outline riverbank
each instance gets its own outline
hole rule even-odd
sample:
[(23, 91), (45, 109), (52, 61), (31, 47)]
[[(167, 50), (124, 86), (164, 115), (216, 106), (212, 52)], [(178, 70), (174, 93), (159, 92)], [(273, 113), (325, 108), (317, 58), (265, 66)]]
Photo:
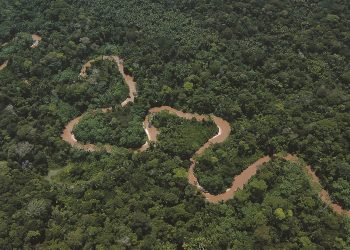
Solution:
[[(213, 203), (224, 202), (233, 198), (238, 190), (243, 188), (264, 164), (270, 161), (271, 157), (265, 155), (250, 165), (238, 175), (234, 177), (230, 188), (221, 194), (215, 195), (208, 193), (198, 182), (197, 178), (194, 173), (194, 169), (196, 165), (196, 156), (200, 156), (208, 148), (214, 144), (222, 143), (229, 137), (231, 130), (230, 124), (221, 118), (214, 115), (203, 115), (183, 112), (175, 109), (169, 106), (163, 106), (150, 108), (143, 124), (144, 129), (149, 140), (139, 149), (134, 149), (134, 151), (143, 152), (149, 148), (151, 142), (156, 142), (159, 130), (151, 124), (151, 117), (160, 112), (165, 111), (184, 119), (194, 119), (199, 122), (211, 119), (215, 123), (219, 130), (218, 134), (209, 139), (205, 144), (198, 149), (190, 159), (191, 163), (188, 172), (188, 183), (195, 186), (200, 193), (205, 197), (207, 201)], [(129, 97), (121, 103), (122, 108), (130, 102), (134, 102), (137, 92), (136, 83), (133, 78), (125, 73), (123, 62), (118, 56), (103, 56), (95, 60), (91, 60), (84, 64), (80, 72), (80, 77), (87, 77), (87, 71), (96, 60), (110, 60), (116, 62), (119, 70), (129, 88)], [(82, 116), (79, 116), (70, 121), (66, 126), (61, 137), (73, 147), (89, 152), (104, 150), (111, 153), (111, 146), (106, 144), (102, 148), (92, 144), (81, 144), (76, 140), (72, 131), (75, 125), (78, 124)], [(333, 203), (328, 192), (324, 189), (320, 188), (319, 196), (322, 201), (329, 206), (332, 210), (338, 214), (344, 214), (350, 217), (350, 211), (343, 209), (340, 205)], [(312, 183), (321, 187), (319, 179), (310, 166), (305, 166), (305, 171), (308, 175)], [(294, 155), (288, 154), (284, 157), (285, 160), (295, 162), (299, 161), (298, 157)], [(102, 112), (109, 112), (112, 108), (104, 108)]]

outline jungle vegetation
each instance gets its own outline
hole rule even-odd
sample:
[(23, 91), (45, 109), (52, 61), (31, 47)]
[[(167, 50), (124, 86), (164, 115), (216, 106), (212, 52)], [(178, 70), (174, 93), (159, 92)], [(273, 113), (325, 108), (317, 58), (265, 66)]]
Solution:
[[(200, 158), (195, 173), (205, 189), (218, 194), (229, 186), (234, 175), (261, 156), (284, 152), (296, 154), (314, 169), (333, 200), (350, 210), (350, 4), (346, 1), (316, 0), (294, 1), (280, 0), (195, 0), (150, 1), (128, 0), (52, 0), (12, 1), (0, 0), (0, 44), (8, 43), (0, 48), (0, 65), (8, 59), (8, 66), (0, 72), (0, 249), (300, 249), (350, 249), (350, 218), (336, 214), (322, 203), (299, 164), (287, 162), (278, 157), (266, 165), (233, 199), (221, 204), (212, 204), (205, 201), (187, 181), (187, 170), (190, 164), (189, 157), (201, 143), (217, 132), (212, 123), (197, 123), (166, 115), (156, 116), (155, 121), (161, 129), (159, 143), (142, 153), (131, 152), (127, 148), (145, 141), (141, 122), (151, 107), (166, 105), (188, 112), (218, 115), (231, 123), (232, 132), (228, 140), (209, 149)], [(103, 152), (88, 153), (70, 147), (60, 136), (67, 122), (82, 114), (103, 107), (113, 107), (111, 114), (89, 113), (79, 129), (81, 140), (117, 143), (119, 147), (110, 154)], [(139, 97), (125, 110), (118, 108), (127, 95), (127, 89), (113, 62), (102, 61), (94, 64), (86, 79), (78, 76), (83, 63), (102, 55), (121, 55), (128, 71), (137, 80)], [(31, 34), (38, 34), (43, 38), (38, 47), (31, 50)], [(45, 177), (51, 169), (63, 169), (49, 181)], [(101, 129), (83, 131), (95, 125)]]

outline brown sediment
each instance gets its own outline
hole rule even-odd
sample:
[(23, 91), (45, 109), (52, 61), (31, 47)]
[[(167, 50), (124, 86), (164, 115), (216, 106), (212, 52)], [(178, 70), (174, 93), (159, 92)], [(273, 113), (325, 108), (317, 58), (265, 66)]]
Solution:
[[(79, 149), (89, 152), (92, 152), (106, 150), (107, 152), (111, 152), (112, 148), (112, 146), (108, 145), (104, 145), (102, 148), (97, 146), (93, 144), (83, 144), (77, 141), (72, 131), (75, 125), (78, 124), (83, 115), (82, 115), (75, 118), (68, 123), (63, 131), (62, 135), (61, 133), (61, 138), (68, 143), (73, 147)], [(112, 108), (101, 108), (102, 112), (106, 113), (112, 110)]]
[[(342, 208), (339, 204), (333, 203), (328, 192), (324, 189), (321, 189), (319, 192), (319, 196), (322, 201), (326, 204), (330, 206), (332, 210), (338, 214), (344, 214), (349, 217), (350, 217), (350, 210), (346, 210)], [(312, 169), (311, 166), (307, 165), (308, 166), (305, 166), (307, 173), (309, 176), (312, 182), (313, 183), (321, 187), (319, 179), (315, 173)]]
[(38, 35), (34, 34), (32, 35), (33, 45), (32, 43), (31, 48), (35, 48), (38, 47), (39, 43), (42, 39), (43, 38)]
[[(233, 178), (231, 187), (221, 194), (215, 195), (206, 192), (202, 186), (198, 182), (197, 178), (194, 173), (196, 162), (195, 157), (203, 154), (205, 150), (214, 144), (223, 142), (229, 137), (231, 130), (229, 123), (221, 118), (213, 115), (202, 115), (182, 112), (169, 106), (155, 107), (150, 109), (144, 121), (143, 126), (149, 140), (141, 148), (134, 150), (141, 152), (146, 151), (149, 147), (151, 142), (156, 142), (159, 133), (158, 129), (152, 126), (151, 120), (153, 115), (162, 111), (167, 111), (170, 113), (185, 119), (195, 119), (199, 122), (211, 119), (219, 129), (218, 134), (208, 140), (204, 145), (200, 147), (190, 159), (191, 163), (188, 172), (188, 182), (197, 188), (207, 201), (213, 203), (224, 202), (233, 198), (238, 190), (243, 188), (264, 164), (272, 159), (268, 156), (264, 156), (249, 166), (238, 175)], [(137, 95), (136, 83), (132, 77), (125, 74), (124, 70), (123, 61), (117, 56), (103, 56), (95, 60), (88, 61), (82, 68), (80, 72), (80, 76), (84, 77), (88, 76), (86, 72), (93, 62), (97, 60), (110, 60), (116, 62), (119, 70), (123, 77), (129, 88), (129, 97), (121, 103), (122, 107), (126, 105), (130, 102), (134, 102), (134, 100)], [(63, 132), (62, 138), (72, 146), (89, 152), (103, 150), (111, 152), (112, 146), (108, 145), (103, 146), (103, 148), (99, 148), (95, 145), (91, 144), (82, 144), (77, 141), (72, 133), (73, 127), (78, 123), (82, 116), (79, 116), (68, 123)], [(344, 214), (350, 217), (350, 211), (344, 210), (340, 205), (333, 203), (328, 192), (324, 189), (320, 189), (319, 196), (324, 203), (330, 206), (332, 210), (338, 214)], [(306, 171), (312, 183), (321, 186), (318, 178), (310, 166), (305, 166)], [(288, 154), (283, 158), (288, 161), (296, 162), (300, 159), (296, 155)], [(102, 109), (103, 112), (109, 112), (111, 108)]]
[(87, 76), (87, 70), (91, 67), (93, 63), (99, 60), (108, 60), (116, 63), (118, 67), (119, 72), (121, 73), (123, 78), (129, 89), (129, 97), (124, 100), (121, 104), (122, 107), (126, 106), (129, 102), (134, 102), (135, 98), (137, 94), (136, 82), (135, 82), (133, 77), (129, 75), (125, 74), (123, 61), (120, 57), (116, 56), (101, 56), (96, 59), (90, 60), (83, 65), (80, 71), (80, 76), (84, 78), (88, 77)]
[[(159, 107), (155, 107), (150, 109), (148, 114), (145, 118), (143, 125), (149, 141), (155, 142), (159, 133), (158, 129), (151, 125), (151, 118), (154, 114), (162, 111), (166, 111), (181, 118), (187, 119), (189, 120), (194, 119), (199, 122), (206, 121), (212, 119), (214, 123), (215, 123), (219, 130), (218, 134), (211, 138), (201, 147), (195, 152), (195, 156), (203, 153), (205, 149), (211, 146), (210, 145), (223, 142), (229, 135), (231, 130), (229, 123), (221, 118), (217, 117), (213, 115), (203, 115), (188, 113), (183, 112), (175, 109), (169, 106), (163, 106)], [(140, 150), (141, 152), (147, 149), (148, 147), (144, 145)], [(193, 160), (191, 157), (191, 161)]]
[(79, 116), (70, 121), (66, 126), (61, 136), (63, 140), (70, 144), (72, 146), (78, 149), (81, 149), (85, 151), (91, 152), (96, 151), (97, 146), (90, 144), (82, 144), (76, 140), (74, 135), (72, 132), (75, 125), (79, 123), (79, 122), (82, 117), (82, 116), (83, 115)]
[[(350, 217), (350, 210), (346, 210), (341, 207), (340, 205), (333, 202), (328, 191), (322, 188), (320, 181), (315, 172), (310, 165), (306, 165), (305, 167), (305, 171), (308, 175), (312, 184), (320, 189), (319, 193), (318, 194), (320, 199), (327, 205), (336, 213), (341, 215), (345, 215), (349, 217)], [(296, 162), (300, 159), (295, 155), (288, 154), (284, 159), (291, 161)]]
[(249, 166), (240, 174), (234, 177), (231, 187), (228, 189), (223, 193), (216, 195), (211, 194), (203, 190), (203, 189), (198, 182), (196, 177), (195, 176), (193, 171), (195, 163), (193, 160), (192, 163), (190, 167), (189, 180), (190, 184), (191, 184), (197, 187), (209, 202), (216, 203), (223, 201), (226, 201), (233, 198), (235, 194), (239, 189), (243, 189), (244, 185), (247, 184), (250, 179), (256, 174), (258, 169), (262, 167), (264, 163), (270, 161), (270, 157), (268, 156), (264, 156)]
[(7, 60), (1, 65), (0, 66), (0, 71), (4, 69), (7, 65), (8, 64), (8, 60)]
[[(197, 180), (192, 171), (189, 172), (189, 182), (198, 188), (202, 194), (206, 197), (207, 201), (214, 203), (223, 202), (233, 198), (238, 189), (243, 189), (244, 185), (257, 173), (257, 170), (264, 166), (264, 164), (270, 161), (272, 159), (268, 156), (264, 156), (249, 166), (240, 174), (234, 177), (231, 187), (223, 193), (217, 195), (213, 195), (203, 190), (203, 189), (199, 184)], [(308, 164), (305, 169), (312, 183), (320, 187), (321, 189), (318, 194), (321, 200), (326, 204), (336, 213), (341, 215), (345, 215), (350, 217), (350, 210), (346, 210), (342, 208), (339, 204), (333, 203), (328, 192), (322, 188), (319, 179), (315, 173), (312, 169)], [(296, 155), (288, 154), (283, 158), (288, 161), (296, 162), (300, 159)], [(192, 162), (190, 169), (194, 167), (195, 162)]]
[[(135, 83), (134, 78), (124, 73), (124, 69), (123, 60), (116, 56), (101, 56), (96, 59), (90, 60), (83, 65), (80, 71), (80, 76), (86, 79), (87, 75), (87, 70), (91, 67), (93, 63), (99, 60), (107, 60), (115, 62), (117, 64), (119, 72), (121, 73), (123, 78), (129, 89), (129, 96), (121, 104), (122, 107), (126, 106), (130, 102), (134, 102), (135, 98), (137, 95), (136, 81)], [(83, 150), (89, 152), (102, 151), (104, 150), (108, 152), (112, 152), (113, 146), (111, 145), (105, 145), (101, 147), (98, 147), (94, 144), (83, 144), (77, 141), (72, 131), (75, 125), (79, 123), (80, 120), (83, 115), (75, 118), (68, 123), (65, 128), (61, 136), (61, 138), (75, 148)], [(149, 143), (147, 142), (139, 149), (136, 151), (146, 151), (149, 147)], [(101, 108), (102, 112), (108, 112), (112, 110), (110, 106), (109, 108)]]

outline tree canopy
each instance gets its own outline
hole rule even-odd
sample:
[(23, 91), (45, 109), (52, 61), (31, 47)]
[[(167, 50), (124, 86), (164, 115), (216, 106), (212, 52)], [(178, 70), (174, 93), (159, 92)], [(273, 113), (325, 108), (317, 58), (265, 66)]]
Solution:
[[(350, 209), (350, 5), (347, 1), (206, 0), (174, 1), (103, 0), (89, 1), (59, 0), (1, 1), (0, 22), (0, 65), (7, 61), (7, 66), (0, 71), (0, 249), (275, 249), (347, 249), (350, 245), (350, 224), (348, 218), (335, 213), (321, 201), (300, 164), (285, 161), (277, 157), (264, 166), (233, 199), (219, 204), (208, 203), (187, 180), (190, 157), (202, 144), (218, 131), (212, 122), (197, 123), (165, 114), (155, 115), (154, 122), (160, 129), (159, 141), (142, 154), (125, 149), (144, 143), (146, 139), (141, 123), (151, 107), (167, 105), (186, 112), (216, 115), (230, 122), (232, 132), (227, 140), (208, 149), (198, 158), (195, 173), (204, 189), (218, 194), (230, 186), (232, 178), (261, 156), (285, 152), (296, 154), (313, 167), (323, 187), (330, 192), (331, 198), (345, 209)], [(86, 79), (78, 76), (83, 63), (103, 55), (118, 55), (124, 60), (125, 72), (133, 76), (138, 84), (138, 98), (126, 108), (118, 108), (128, 94), (127, 87), (114, 63), (107, 61), (94, 62)], [(67, 122), (82, 114), (87, 114), (74, 130), (81, 141), (101, 143), (114, 143), (119, 147), (111, 152), (85, 152), (71, 147), (60, 138)], [(36, 48), (31, 48), (33, 33), (43, 37)], [(105, 107), (113, 107), (112, 113), (91, 112)], [(58, 169), (57, 175), (46, 179), (47, 172)]]

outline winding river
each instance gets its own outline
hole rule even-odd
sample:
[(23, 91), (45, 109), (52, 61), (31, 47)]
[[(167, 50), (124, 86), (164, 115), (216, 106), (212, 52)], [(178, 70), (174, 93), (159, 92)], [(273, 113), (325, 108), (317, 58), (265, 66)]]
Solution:
[[(149, 148), (149, 142), (156, 142), (159, 130), (151, 124), (150, 120), (153, 115), (162, 111), (166, 111), (172, 114), (185, 119), (195, 119), (199, 122), (210, 119), (215, 123), (219, 130), (218, 134), (211, 138), (202, 146), (198, 149), (190, 159), (191, 164), (188, 171), (188, 183), (195, 186), (200, 193), (205, 197), (207, 201), (213, 203), (224, 202), (233, 198), (238, 190), (243, 188), (256, 173), (263, 166), (272, 159), (268, 156), (264, 156), (249, 166), (240, 174), (234, 177), (232, 183), (231, 187), (221, 194), (215, 195), (208, 193), (198, 182), (197, 178), (194, 173), (196, 162), (195, 157), (200, 155), (213, 144), (224, 142), (229, 136), (231, 131), (230, 124), (223, 119), (214, 115), (202, 115), (183, 112), (168, 106), (163, 106), (159, 107), (154, 107), (149, 110), (147, 115), (144, 120), (143, 126), (149, 140), (140, 148), (134, 150), (142, 152)], [(91, 60), (84, 64), (80, 72), (80, 77), (87, 78), (87, 71), (96, 60), (109, 60), (116, 63), (120, 72), (129, 88), (129, 97), (120, 104), (125, 107), (129, 102), (134, 102), (137, 95), (136, 83), (132, 76), (125, 74), (124, 70), (123, 61), (117, 56), (102, 56), (94, 60)], [(99, 147), (93, 144), (82, 144), (76, 140), (72, 131), (75, 125), (78, 124), (83, 114), (70, 121), (66, 126), (61, 136), (61, 138), (75, 148), (90, 152), (104, 150), (108, 152), (112, 152), (112, 146), (106, 145)], [(334, 211), (338, 214), (344, 214), (350, 218), (350, 211), (345, 210), (337, 204), (333, 203), (328, 192), (321, 188), (319, 195), (320, 199)], [(308, 175), (312, 184), (321, 187), (319, 179), (310, 166), (305, 166), (305, 171)], [(285, 160), (295, 162), (299, 161), (298, 157), (294, 155), (288, 154), (284, 157)], [(112, 108), (103, 108), (102, 112), (110, 112)]]

